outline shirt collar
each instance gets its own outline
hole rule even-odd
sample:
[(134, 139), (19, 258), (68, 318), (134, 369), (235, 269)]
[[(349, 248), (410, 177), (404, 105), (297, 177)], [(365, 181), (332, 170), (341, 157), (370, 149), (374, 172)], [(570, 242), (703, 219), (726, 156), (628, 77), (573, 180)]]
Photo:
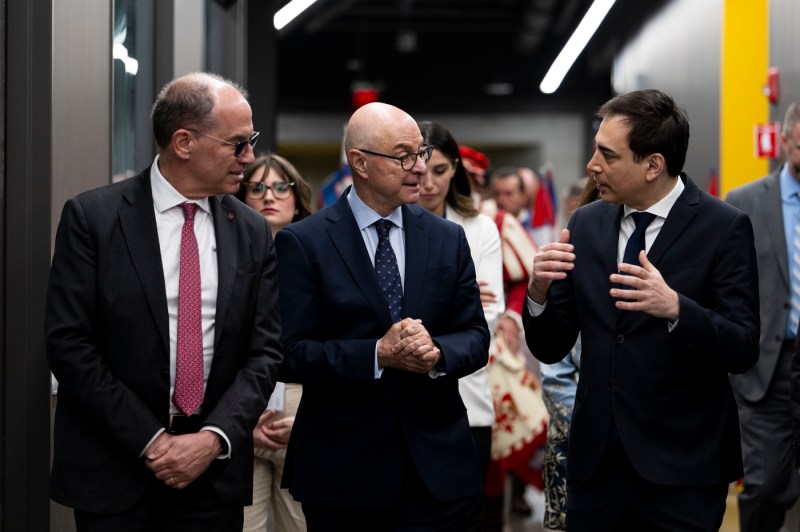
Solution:
[(159, 156), (157, 155), (151, 167), (150, 176), (152, 194), (155, 207), (158, 212), (162, 213), (185, 202), (192, 202), (197, 204), (206, 213), (210, 214), (210, 205), (208, 197), (195, 200), (187, 199), (175, 189), (166, 179), (160, 171), (158, 164)]
[[(679, 176), (674, 187), (666, 196), (650, 207), (643, 212), (648, 212), (665, 219), (668, 215), (671, 209), (685, 188), (682, 178)], [(626, 205), (624, 208), (624, 217), (626, 217), (630, 214), (638, 211)]]
[(397, 208), (386, 217), (382, 217), (366, 204), (361, 199), (356, 192), (355, 187), (351, 187), (349, 194), (348, 192), (347, 200), (349, 204), (360, 230), (363, 230), (382, 218), (390, 220), (398, 227), (403, 228), (403, 222), (402, 211), (400, 207)]
[(791, 175), (788, 168), (788, 163), (785, 163), (782, 168), (780, 174), (780, 187), (782, 200), (787, 201), (796, 201), (798, 193), (800, 195), (800, 184)]

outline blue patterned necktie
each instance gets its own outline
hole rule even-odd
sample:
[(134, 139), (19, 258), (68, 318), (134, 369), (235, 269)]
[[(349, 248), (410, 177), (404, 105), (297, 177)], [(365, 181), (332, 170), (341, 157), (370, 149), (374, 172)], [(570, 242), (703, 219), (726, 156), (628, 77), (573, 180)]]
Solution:
[(646, 230), (650, 223), (655, 219), (656, 215), (646, 212), (635, 212), (630, 214), (635, 224), (635, 229), (628, 239), (624, 253), (622, 262), (640, 266), (639, 259), (639, 255), (640, 251), (645, 249), (645, 236)]
[(403, 291), (396, 257), (389, 240), (389, 232), (394, 223), (388, 220), (382, 219), (374, 223), (379, 237), (378, 245), (376, 250), (375, 269), (378, 276), (380, 287), (387, 301), (393, 322), (399, 322), (402, 316), (403, 302)]

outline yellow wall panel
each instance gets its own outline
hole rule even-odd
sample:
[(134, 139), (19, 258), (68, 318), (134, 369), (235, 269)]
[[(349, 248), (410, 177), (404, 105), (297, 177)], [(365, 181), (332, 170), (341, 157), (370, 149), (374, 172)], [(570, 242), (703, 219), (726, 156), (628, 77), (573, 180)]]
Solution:
[(720, 171), (721, 197), (730, 189), (768, 174), (768, 159), (756, 157), (754, 147), (754, 125), (767, 123), (769, 119), (769, 103), (763, 92), (763, 85), (766, 79), (769, 59), (769, 21), (768, 16), (769, 0), (724, 0), (721, 56)]

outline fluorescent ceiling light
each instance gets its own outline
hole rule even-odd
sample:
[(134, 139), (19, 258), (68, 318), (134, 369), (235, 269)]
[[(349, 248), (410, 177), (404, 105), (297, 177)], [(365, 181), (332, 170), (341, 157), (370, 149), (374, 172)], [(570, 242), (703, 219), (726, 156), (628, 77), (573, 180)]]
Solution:
[(595, 0), (563, 49), (559, 54), (542, 81), (539, 88), (544, 94), (550, 94), (556, 91), (571, 67), (599, 26), (616, 0)]
[(292, 0), (282, 8), (274, 15), (273, 22), (276, 30), (280, 30), (288, 24), (295, 18), (318, 0)]

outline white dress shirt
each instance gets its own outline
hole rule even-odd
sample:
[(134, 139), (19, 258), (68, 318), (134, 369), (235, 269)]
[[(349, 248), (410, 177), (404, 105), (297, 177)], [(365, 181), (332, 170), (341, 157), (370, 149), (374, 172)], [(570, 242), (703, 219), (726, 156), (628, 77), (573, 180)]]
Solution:
[[(178, 297), (179, 285), (181, 236), (184, 220), (183, 210), (179, 204), (186, 202), (196, 203), (199, 208), (195, 210), (194, 231), (198, 246), (201, 278), (201, 303), (203, 347), (204, 392), (206, 388), (212, 362), (214, 349), (216, 306), (218, 287), (218, 271), (216, 239), (208, 197), (198, 200), (189, 200), (180, 194), (162, 175), (158, 166), (159, 159), (157, 155), (151, 168), (150, 177), (159, 244), (165, 284), (169, 322), (170, 401), (169, 408), (170, 414), (180, 414), (179, 410), (172, 400), (175, 385), (177, 342)], [(227, 444), (228, 453), (219, 457), (224, 458), (229, 457), (231, 448), (229, 439), (219, 427), (208, 425), (200, 429), (214, 431), (224, 438)], [(164, 429), (160, 429), (150, 442), (152, 442)]]

